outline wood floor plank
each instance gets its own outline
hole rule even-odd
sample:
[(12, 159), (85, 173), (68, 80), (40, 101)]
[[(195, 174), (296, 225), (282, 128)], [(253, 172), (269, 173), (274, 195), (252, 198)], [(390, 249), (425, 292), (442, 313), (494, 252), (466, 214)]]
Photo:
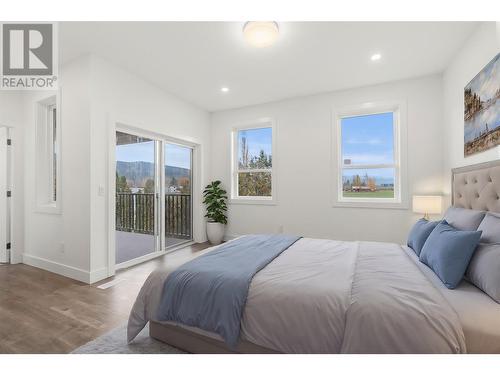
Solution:
[[(0, 266), (0, 353), (68, 353), (80, 346), (125, 323), (138, 293), (148, 275), (157, 268), (179, 264), (191, 259), (196, 252), (208, 248), (208, 243), (195, 244), (164, 256), (118, 272), (113, 278), (109, 278), (93, 285), (89, 285), (24, 264)], [(115, 278), (120, 278), (120, 282), (107, 289), (98, 289), (98, 285), (109, 282)]]

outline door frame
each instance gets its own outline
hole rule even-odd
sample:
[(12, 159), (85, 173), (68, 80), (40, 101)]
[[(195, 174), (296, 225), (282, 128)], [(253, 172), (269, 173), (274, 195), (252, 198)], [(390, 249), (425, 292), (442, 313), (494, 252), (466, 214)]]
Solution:
[[(0, 130), (5, 133), (5, 139), (0, 136), (0, 161), (5, 168), (5, 175), (0, 176), (0, 199), (2, 203), (2, 207), (5, 211), (0, 218), (0, 229), (1, 233), (0, 240), (0, 263), (10, 263), (9, 250), (7, 247), (7, 243), (12, 241), (12, 234), (11, 229), (12, 217), (10, 207), (9, 199), (6, 192), (10, 190), (10, 152), (8, 148), (7, 141), (9, 138), (9, 128), (0, 124)], [(5, 156), (4, 158), (3, 152), (5, 152)], [(4, 210), (0, 210), (0, 214)]]
[[(201, 175), (199, 172), (201, 156), (201, 145), (185, 139), (176, 138), (139, 127), (131, 125), (135, 121), (122, 121), (108, 116), (108, 153), (107, 184), (108, 188), (107, 201), (108, 263), (108, 277), (115, 275), (116, 270), (129, 267), (164, 255), (194, 243), (196, 222), (195, 218), (198, 213), (196, 208), (198, 203), (201, 199), (195, 189), (201, 181)], [(165, 197), (160, 194), (159, 204), (156, 209), (158, 218), (155, 224), (159, 230), (157, 242), (159, 242), (158, 250), (146, 255), (121, 263), (117, 268), (115, 255), (116, 247), (116, 242), (115, 237), (116, 225), (115, 220), (116, 198), (115, 194), (116, 188), (116, 131), (121, 131), (138, 136), (150, 138), (156, 141), (160, 141), (172, 143), (192, 148), (191, 161), (191, 173), (192, 177), (191, 188), (191, 213), (192, 239), (176, 246), (165, 249), (165, 228), (160, 217), (161, 213), (161, 208), (164, 203)], [(165, 176), (163, 163), (164, 159), (164, 151), (162, 146), (158, 152), (156, 152), (157, 162), (156, 170), (160, 177), (159, 181), (160, 187), (165, 185)]]
[[(162, 230), (161, 229), (160, 222), (161, 202), (159, 194), (161, 182), (163, 179), (162, 173), (160, 169), (160, 162), (162, 155), (161, 147), (158, 147), (158, 139), (140, 129), (134, 128), (117, 122), (115, 126), (114, 143), (114, 159), (113, 163), (114, 167), (114, 176), (116, 172), (116, 132), (123, 132), (131, 135), (150, 139), (154, 142), (155, 164), (155, 176), (154, 180), (155, 184), (155, 205), (154, 214), (155, 218), (154, 227), (155, 249), (151, 253), (117, 264), (116, 263), (116, 256), (115, 259), (115, 269), (119, 269), (126, 268), (153, 258), (163, 250), (163, 245), (161, 237)], [(114, 197), (116, 192), (116, 185), (112, 190)], [(113, 253), (116, 255), (116, 240)], [(116, 205), (116, 198), (114, 198), (114, 205)], [(115, 214), (111, 215), (114, 219)]]

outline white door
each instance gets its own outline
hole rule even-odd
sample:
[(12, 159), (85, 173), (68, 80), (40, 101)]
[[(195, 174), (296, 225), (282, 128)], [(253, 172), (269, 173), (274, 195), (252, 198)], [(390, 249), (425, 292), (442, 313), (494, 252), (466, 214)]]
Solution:
[(8, 215), (7, 192), (8, 161), (7, 146), (7, 128), (3, 127), (0, 127), (0, 262), (4, 263), (8, 262), (7, 246), (8, 238), (8, 221), (9, 213)]

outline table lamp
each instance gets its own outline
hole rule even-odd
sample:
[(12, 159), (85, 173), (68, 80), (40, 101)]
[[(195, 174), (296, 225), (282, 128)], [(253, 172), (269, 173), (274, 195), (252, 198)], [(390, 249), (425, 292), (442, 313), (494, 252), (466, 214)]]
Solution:
[(413, 212), (423, 214), (425, 219), (429, 221), (429, 214), (440, 214), (442, 211), (442, 196), (430, 196), (432, 195), (425, 196), (421, 196), (413, 195)]

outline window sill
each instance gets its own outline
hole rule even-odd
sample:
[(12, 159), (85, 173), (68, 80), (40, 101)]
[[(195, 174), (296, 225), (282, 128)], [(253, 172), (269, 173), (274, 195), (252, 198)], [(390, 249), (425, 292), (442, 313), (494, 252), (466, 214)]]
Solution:
[(332, 205), (333, 207), (352, 208), (358, 208), (381, 209), (395, 209), (406, 210), (410, 207), (407, 202), (387, 202), (365, 201), (335, 201)]
[(258, 198), (254, 199), (242, 198), (233, 198), (228, 201), (229, 204), (242, 205), (277, 205), (277, 203), (275, 199), (264, 199)]

